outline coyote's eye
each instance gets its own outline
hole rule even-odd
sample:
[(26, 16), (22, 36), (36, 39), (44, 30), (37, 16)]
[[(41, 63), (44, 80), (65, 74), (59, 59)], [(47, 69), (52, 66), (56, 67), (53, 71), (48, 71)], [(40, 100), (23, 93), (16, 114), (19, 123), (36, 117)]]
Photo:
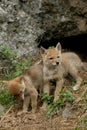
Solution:
[(60, 58), (60, 56), (57, 56), (57, 58)]
[(52, 57), (48, 58), (51, 60), (54, 58)]

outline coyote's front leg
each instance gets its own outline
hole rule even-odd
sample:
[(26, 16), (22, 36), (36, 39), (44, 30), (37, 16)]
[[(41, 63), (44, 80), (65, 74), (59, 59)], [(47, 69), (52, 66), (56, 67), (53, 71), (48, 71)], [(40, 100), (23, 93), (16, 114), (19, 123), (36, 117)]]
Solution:
[(58, 100), (60, 95), (60, 92), (62, 88), (63, 84), (63, 79), (60, 79), (58, 82), (57, 80), (56, 87), (54, 94), (54, 101)]
[(28, 112), (28, 108), (30, 103), (30, 96), (26, 96), (24, 99), (23, 104), (23, 108), (22, 112), (24, 113)]
[[(50, 93), (50, 89), (49, 82), (46, 82), (44, 85), (43, 89), (43, 93), (46, 93), (48, 97)], [(42, 109), (45, 110), (46, 110), (48, 104), (45, 102), (44, 102), (42, 106)]]

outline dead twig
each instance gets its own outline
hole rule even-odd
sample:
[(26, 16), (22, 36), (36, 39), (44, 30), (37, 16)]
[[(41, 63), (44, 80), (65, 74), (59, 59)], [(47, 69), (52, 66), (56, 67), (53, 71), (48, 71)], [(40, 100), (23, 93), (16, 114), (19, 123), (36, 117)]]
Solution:
[(87, 87), (80, 97), (76, 100), (74, 102), (71, 108), (71, 109), (75, 108), (73, 107), (82, 100), (82, 98), (87, 91)]
[(1, 119), (0, 122), (1, 123), (5, 118), (8, 114), (14, 107), (14, 105), (12, 105), (4, 115)]

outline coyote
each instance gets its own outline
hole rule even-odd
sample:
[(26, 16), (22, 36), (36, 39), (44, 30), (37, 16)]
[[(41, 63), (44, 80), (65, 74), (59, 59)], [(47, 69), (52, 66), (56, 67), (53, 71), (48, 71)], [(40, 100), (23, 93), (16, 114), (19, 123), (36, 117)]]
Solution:
[(38, 62), (40, 63), (37, 63), (29, 68), (29, 70), (28, 70), (22, 75), (11, 80), (7, 81), (3, 81), (3, 83), (5, 83), (9, 92), (10, 93), (14, 95), (18, 100), (21, 100), (22, 98), (23, 102), (23, 112), (26, 112), (28, 109), (30, 101), (31, 99), (32, 112), (35, 113), (37, 108), (38, 91), (39, 90), (40, 92), (42, 85), (43, 80), (42, 77), (42, 61)]
[[(79, 69), (84, 68), (84, 67), (83, 63), (78, 55), (72, 52), (67, 52), (61, 53), (61, 45), (62, 44), (58, 43), (55, 48), (52, 48), (46, 49), (42, 47), (40, 48), (40, 52), (42, 56), (43, 62), (43, 79), (44, 83), (43, 92), (48, 94), (49, 95), (51, 90), (49, 89), (51, 88), (50, 83), (51, 82), (55, 81), (56, 85), (56, 87), (54, 93), (54, 101), (55, 101), (59, 98), (59, 94), (62, 88), (63, 84), (63, 80), (66, 75), (69, 74), (75, 79), (76, 83), (76, 85), (72, 88), (75, 90), (79, 89), (80, 85), (81, 85), (82, 79), (79, 75)], [(48, 103), (43, 103), (43, 106), (42, 107), (46, 108), (47, 104)]]
[[(11, 80), (7, 81), (3, 81), (6, 85), (9, 92), (17, 97), (17, 99), (22, 99), (23, 101), (23, 112), (26, 112), (28, 109), (28, 107), (31, 99), (32, 112), (35, 113), (37, 108), (38, 91), (39, 92), (43, 90), (44, 93), (50, 94), (51, 88), (50, 83), (55, 82), (56, 84), (56, 86), (54, 94), (54, 101), (55, 101), (59, 98), (59, 94), (61, 90), (62, 89), (64, 76), (68, 74), (69, 73), (76, 81), (76, 85), (72, 88), (75, 90), (79, 89), (79, 88), (81, 84), (82, 80), (78, 73), (79, 69), (84, 68), (84, 67), (83, 63), (79, 57), (79, 56), (74, 53), (71, 52), (61, 53), (61, 45), (62, 44), (58, 43), (55, 48), (52, 48), (46, 49), (42, 47), (41, 46), (40, 51), (42, 58), (42, 60), (29, 68), (24, 74)], [(47, 104), (45, 103), (44, 102), (42, 107), (46, 108)]]

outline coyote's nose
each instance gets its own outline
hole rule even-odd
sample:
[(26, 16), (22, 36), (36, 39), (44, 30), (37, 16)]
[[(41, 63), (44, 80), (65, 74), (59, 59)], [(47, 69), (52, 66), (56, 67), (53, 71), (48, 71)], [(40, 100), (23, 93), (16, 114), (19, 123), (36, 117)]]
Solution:
[(56, 62), (56, 65), (59, 65), (59, 62)]

